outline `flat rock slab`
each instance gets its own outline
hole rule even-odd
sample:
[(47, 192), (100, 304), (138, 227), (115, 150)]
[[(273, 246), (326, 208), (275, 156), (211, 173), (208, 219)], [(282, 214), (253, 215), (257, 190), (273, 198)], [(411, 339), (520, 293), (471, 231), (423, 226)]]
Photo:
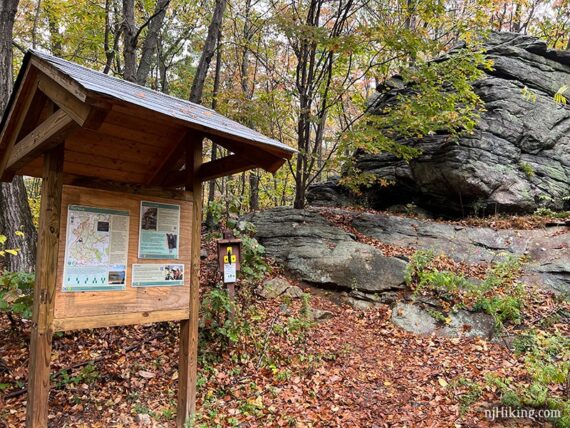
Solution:
[[(396, 216), (380, 213), (358, 213), (353, 216), (352, 225), (363, 234), (389, 244), (420, 249), (431, 249), (437, 253), (442, 252), (456, 260), (471, 263), (488, 263), (499, 260), (501, 255), (508, 254), (520, 256), (525, 255), (530, 258), (525, 270), (524, 280), (561, 293), (570, 293), (570, 226), (558, 226), (544, 229), (526, 230), (496, 230), (489, 228), (465, 227), (456, 225)], [(337, 210), (344, 213), (353, 214), (347, 211)]]
[(357, 290), (373, 293), (405, 289), (404, 274), (406, 263), (398, 258), (384, 256), (381, 251), (371, 246), (357, 242), (354, 236), (330, 224), (317, 212), (287, 208), (278, 208), (255, 213), (248, 216), (248, 220), (256, 225), (256, 237), (265, 248), (268, 255), (284, 265), (286, 269), (298, 276), (301, 280), (320, 286), (331, 287), (349, 290)]
[(447, 337), (480, 337), (488, 339), (492, 338), (495, 330), (495, 326), (493, 318), (487, 314), (470, 312), (461, 310), (456, 313), (450, 314), (451, 322), (447, 325), (443, 325), (432, 317), (429, 312), (416, 304), (399, 302), (395, 306), (392, 311), (392, 322), (408, 332), (425, 335), (429, 335), (434, 334)]

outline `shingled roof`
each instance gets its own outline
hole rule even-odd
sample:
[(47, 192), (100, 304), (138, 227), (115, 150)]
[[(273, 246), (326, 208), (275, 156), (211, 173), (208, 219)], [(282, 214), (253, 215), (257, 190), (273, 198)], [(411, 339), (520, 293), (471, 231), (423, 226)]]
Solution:
[[(12, 159), (12, 175), (4, 172), (10, 161), (10, 145), (18, 147), (26, 134), (22, 129), (35, 129), (25, 123), (38, 124), (49, 115), (44, 105), (46, 96), (60, 111), (60, 117), (51, 120), (71, 119), (82, 129), (73, 131), (71, 138), (66, 132), (65, 146), (70, 173), (77, 174), (86, 160), (83, 155), (95, 156), (103, 169), (108, 165), (114, 169), (120, 163), (128, 173), (129, 162), (110, 151), (111, 146), (119, 154), (133, 158), (130, 167), (134, 175), (118, 174), (121, 181), (158, 184), (170, 173), (180, 170), (181, 142), (190, 133), (196, 133), (212, 140), (236, 155), (225, 160), (226, 169), (231, 173), (258, 167), (274, 172), (295, 153), (294, 149), (224, 116), (209, 108), (132, 83), (35, 50), (30, 50), (26, 55), (0, 128), (0, 175), (5, 179), (16, 173), (38, 176), (41, 162), (34, 153), (16, 162)], [(173, 163), (173, 171), (166, 171), (164, 163)], [(146, 152), (140, 159), (135, 159), (135, 153)], [(23, 127), (17, 126), (20, 119), (24, 121)], [(160, 169), (159, 178), (153, 169)], [(74, 128), (66, 122), (65, 128)], [(18, 135), (11, 134), (18, 128)], [(98, 140), (93, 132), (100, 134)], [(159, 156), (153, 162), (152, 156)], [(34, 165), (28, 165), (33, 159)]]

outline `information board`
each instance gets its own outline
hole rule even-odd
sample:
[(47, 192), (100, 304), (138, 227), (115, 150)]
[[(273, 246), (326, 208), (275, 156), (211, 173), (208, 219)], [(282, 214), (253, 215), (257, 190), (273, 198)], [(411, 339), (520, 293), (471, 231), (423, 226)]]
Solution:
[(132, 268), (132, 285), (136, 287), (161, 286), (176, 286), (184, 284), (184, 264), (134, 264)]
[[(83, 188), (64, 185), (62, 198), (63, 216), (59, 235), (60, 239), (53, 327), (55, 331), (187, 319), (189, 318), (192, 214), (192, 204), (191, 195), (187, 200)], [(153, 260), (139, 257), (139, 241), (141, 234), (141, 207), (158, 208), (156, 229), (166, 236), (165, 226), (170, 225), (169, 233), (176, 231), (177, 253), (178, 258)]]
[(180, 205), (159, 203), (146, 201), (141, 201), (139, 245), (139, 258), (150, 259), (179, 259), (179, 254)]
[(97, 291), (124, 290), (126, 286), (129, 232), (129, 211), (71, 205), (68, 208), (68, 215), (65, 248), (65, 266), (63, 286), (63, 291)]

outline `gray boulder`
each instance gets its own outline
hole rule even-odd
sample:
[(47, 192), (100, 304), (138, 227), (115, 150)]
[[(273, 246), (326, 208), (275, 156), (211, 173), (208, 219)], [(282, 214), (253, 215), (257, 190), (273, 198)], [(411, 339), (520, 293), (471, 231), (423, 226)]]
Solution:
[[(486, 110), (482, 115), (474, 133), (453, 141), (444, 132), (418, 141), (401, 141), (405, 144), (421, 148), (424, 154), (408, 163), (388, 154), (356, 153), (356, 168), (396, 184), (386, 187), (376, 186), (366, 191), (365, 202), (373, 208), (385, 208), (391, 205), (415, 202), (433, 212), (464, 215), (500, 212), (531, 212), (541, 206), (559, 210), (569, 208), (570, 182), (570, 107), (557, 105), (553, 98), (555, 93), (570, 80), (570, 62), (568, 52), (548, 50), (545, 43), (533, 37), (511, 33), (492, 33), (486, 44), (487, 55), (495, 64), (483, 80), (474, 83), (474, 89), (484, 102)], [(399, 93), (408, 90), (397, 76), (380, 87), (380, 92), (372, 102), (372, 112), (380, 112), (384, 106), (394, 102)], [(337, 183), (333, 181), (314, 186), (309, 190), (308, 199), (313, 205), (321, 205), (320, 195), (327, 195), (327, 201), (335, 201), (334, 194), (341, 192)], [(531, 91), (533, 99), (523, 96), (523, 90)]]
[(434, 334), (447, 337), (482, 337), (488, 339), (492, 338), (495, 330), (495, 325), (492, 317), (484, 313), (461, 310), (456, 313), (449, 314), (450, 322), (445, 325), (433, 318), (429, 311), (416, 304), (399, 302), (392, 310), (392, 322), (407, 331), (417, 334), (427, 335)]
[(316, 212), (286, 208), (277, 208), (270, 210), (253, 213), (247, 218), (256, 225), (256, 238), (265, 247), (267, 255), (282, 263), (286, 269), (296, 275), (302, 280), (322, 287), (378, 293), (404, 289), (404, 272), (406, 264), (403, 260), (392, 257), (386, 257), (377, 248), (357, 242), (351, 234), (331, 225), (320, 215)]
[(330, 311), (313, 308), (310, 311), (310, 316), (313, 321), (324, 321), (326, 320), (334, 317), (334, 314)]
[(429, 249), (437, 253), (442, 252), (456, 260), (471, 263), (489, 263), (501, 259), (504, 255), (527, 256), (529, 260), (525, 267), (523, 280), (527, 283), (545, 287), (556, 292), (570, 294), (570, 228), (566, 226), (558, 226), (545, 229), (525, 230), (495, 230), (490, 228), (466, 227), (445, 223), (395, 216), (379, 213), (363, 213), (353, 214), (352, 225), (357, 231), (383, 242), (399, 246), (421, 249)]

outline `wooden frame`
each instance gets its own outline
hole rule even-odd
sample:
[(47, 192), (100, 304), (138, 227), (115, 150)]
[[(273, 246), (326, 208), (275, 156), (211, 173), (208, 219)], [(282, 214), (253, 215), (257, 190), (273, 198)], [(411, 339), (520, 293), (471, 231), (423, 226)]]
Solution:
[[(140, 205), (142, 201), (176, 204), (181, 206), (181, 230), (193, 231), (192, 221), (193, 203), (191, 199), (183, 201), (145, 195), (134, 195), (127, 193), (104, 190), (87, 189), (79, 187), (64, 186), (63, 190), (57, 277), (53, 321), (51, 327), (53, 331), (74, 330), (80, 325), (84, 328), (95, 328), (103, 326), (113, 326), (148, 323), (150, 318), (155, 322), (189, 319), (189, 311), (191, 247), (192, 234), (188, 233), (180, 241), (180, 257), (175, 260), (160, 260), (164, 264), (173, 263), (186, 265), (185, 286), (135, 288), (128, 286), (132, 279), (132, 265), (154, 263), (158, 261), (138, 258), (138, 248), (140, 213)], [(120, 291), (70, 293), (62, 291), (67, 215), (67, 208), (71, 205), (79, 205), (126, 210), (130, 212), (130, 226), (126, 290)]]
[[(0, 130), (0, 180), (9, 181), (18, 173), (43, 178), (30, 349), (26, 428), (47, 428), (51, 347), (53, 333), (59, 331), (167, 321), (180, 321), (179, 371), (177, 427), (183, 428), (196, 411), (201, 222), (202, 216), (202, 182), (259, 167), (274, 173), (294, 152), (278, 143), (240, 125), (220, 116), (215, 112), (172, 98), (167, 110), (153, 110), (153, 103), (143, 106), (131, 96), (145, 97), (145, 88), (123, 85), (122, 98), (114, 91), (117, 81), (107, 81), (108, 95), (100, 84), (111, 77), (95, 74), (91, 91), (86, 81), (90, 74), (79, 66), (59, 68), (62, 61), (31, 52), (27, 54)], [(126, 286), (119, 291), (99, 291), (62, 292), (68, 207), (72, 204), (129, 211), (130, 225)], [(180, 205), (181, 209), (179, 240), (179, 259), (172, 263), (185, 263), (184, 283), (175, 287), (133, 289), (129, 280), (133, 264), (148, 263), (138, 258), (138, 208), (143, 200)], [(233, 152), (224, 158), (203, 163), (203, 144), (205, 137)], [(200, 114), (217, 116), (218, 122), (193, 120), (197, 115), (187, 115), (187, 108)], [(156, 105), (169, 101), (161, 96)], [(147, 92), (150, 98), (158, 96), (153, 92)]]

